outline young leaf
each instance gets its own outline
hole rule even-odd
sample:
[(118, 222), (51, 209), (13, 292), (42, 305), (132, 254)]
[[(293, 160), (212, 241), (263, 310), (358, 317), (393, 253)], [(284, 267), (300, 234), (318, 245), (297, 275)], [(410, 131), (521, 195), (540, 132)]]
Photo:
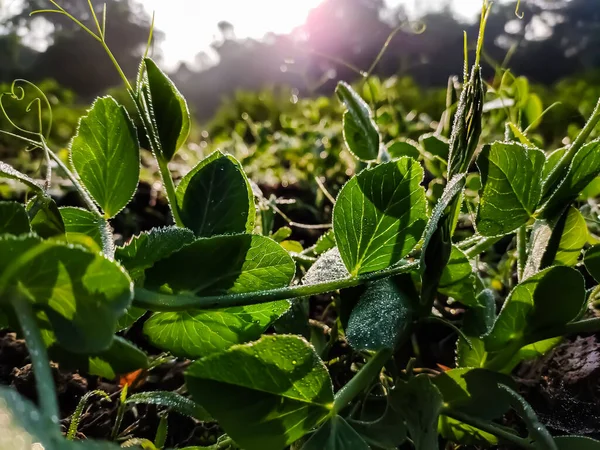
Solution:
[(418, 301), (416, 292), (410, 292), (406, 289), (402, 289), (394, 280), (388, 278), (369, 284), (351, 313), (346, 330), (346, 334), (349, 344), (356, 350), (376, 350), (389, 349), (393, 350), (396, 346), (410, 331), (413, 319), (412, 306)]
[(204, 159), (189, 172), (181, 181), (176, 190), (177, 200), (183, 223), (199, 237), (208, 237), (216, 235), (237, 233), (252, 232), (254, 227), (255, 213), (254, 196), (249, 182), (239, 162), (232, 156), (216, 151)]
[(351, 179), (341, 190), (333, 210), (333, 221), (335, 237), (343, 260), (349, 272), (353, 275), (375, 271), (386, 268), (398, 262), (411, 251), (421, 237), (427, 220), (425, 190), (420, 184), (423, 178), (423, 170), (417, 162), (410, 158), (403, 158), (397, 161), (381, 164), (374, 168), (365, 170)]
[(534, 214), (541, 196), (541, 176), (545, 159), (543, 151), (528, 148), (516, 143), (510, 143), (496, 142), (490, 146), (486, 146), (476, 161), (481, 174), (483, 187), (476, 222), (476, 226), (479, 233), (485, 236), (495, 236), (508, 234), (528, 222)]
[(600, 282), (600, 245), (595, 245), (586, 251), (584, 258), (584, 264), (587, 270), (592, 276), (596, 281)]
[(442, 373), (431, 380), (440, 391), (446, 404), (454, 410), (462, 411), (466, 414), (486, 420), (493, 420), (502, 417), (510, 408), (510, 404), (503, 390), (499, 388), (499, 383), (511, 386), (515, 384), (509, 376), (482, 369), (460, 368), (462, 369), (453, 369)]
[(220, 310), (191, 310), (179, 313), (155, 313), (144, 325), (144, 332), (152, 344), (177, 356), (195, 359), (225, 350), (235, 344), (239, 344), (258, 339), (267, 327), (289, 309), (290, 304), (287, 300), (277, 302), (239, 307), (233, 307)]
[(448, 157), (450, 146), (448, 141), (444, 138), (434, 133), (430, 133), (419, 136), (419, 143), (423, 153), (424, 164), (427, 170), (435, 177), (443, 177), (446, 171)]
[(81, 118), (77, 134), (74, 138), (71, 145), (71, 159), (73, 166), (81, 179), (84, 185), (96, 202), (103, 210), (106, 218), (111, 218), (117, 215), (130, 201), (136, 190), (139, 178), (140, 164), (140, 153), (136, 130), (124, 107), (120, 105), (111, 97), (107, 96), (96, 100), (86, 116)]
[(366, 102), (353, 90), (351, 86), (344, 82), (339, 82), (336, 89), (336, 93), (347, 109), (343, 116), (343, 136), (349, 150), (359, 159), (365, 161), (371, 161), (376, 160), (379, 154), (380, 138), (379, 132), (375, 123), (372, 117), (372, 113)]
[(405, 140), (399, 140), (389, 143), (386, 147), (387, 151), (393, 159), (397, 159), (403, 157), (409, 157), (418, 160), (420, 156), (420, 153), (417, 147), (412, 143)]
[(143, 404), (149, 404), (166, 407), (178, 413), (195, 419), (201, 421), (212, 421), (213, 419), (204, 408), (195, 402), (174, 392), (164, 391), (151, 391), (134, 394), (128, 397), (125, 403), (130, 405)]
[(588, 234), (587, 225), (585, 219), (578, 209), (571, 206), (563, 214), (553, 231), (542, 260), (541, 267), (544, 268), (553, 265), (557, 265), (574, 266), (578, 261), (582, 250), (588, 240)]
[(533, 332), (555, 325), (565, 324), (574, 319), (579, 315), (586, 297), (583, 277), (576, 270), (562, 266), (557, 266), (546, 269), (527, 279), (515, 287), (504, 304), (491, 332), (485, 339), (487, 351), (497, 351), (514, 342), (518, 343), (526, 339)]
[(65, 234), (65, 226), (59, 210), (53, 199), (49, 197), (38, 195), (31, 199), (26, 206), (27, 211), (31, 224), (32, 231), (45, 239), (57, 236), (61, 236)]
[(335, 238), (333, 230), (330, 230), (324, 234), (320, 236), (315, 245), (314, 250), (314, 255), (320, 255), (331, 249), (335, 247), (336, 243), (335, 242)]
[(315, 284), (348, 278), (350, 275), (343, 261), (338, 248), (334, 247), (321, 255), (308, 270), (302, 279), (302, 284), (307, 285)]
[(0, 178), (6, 178), (16, 180), (24, 184), (33, 190), (40, 195), (45, 195), (43, 188), (39, 183), (30, 177), (18, 171), (11, 166), (1, 161), (0, 162)]
[(600, 140), (596, 140), (585, 145), (576, 153), (569, 167), (566, 175), (555, 191), (551, 194), (550, 198), (544, 206), (544, 218), (552, 217), (558, 214), (577, 198), (580, 192), (594, 180), (600, 173)]
[(183, 146), (190, 132), (190, 116), (187, 104), (184, 98), (173, 83), (161, 69), (156, 64), (152, 59), (146, 58), (144, 61), (149, 89), (153, 118), (156, 125), (161, 146), (162, 155), (166, 161), (170, 161), (179, 148)]
[(304, 339), (294, 336), (264, 336), (256, 342), (234, 346), (224, 352), (206, 357), (192, 364), (186, 373), (186, 384), (193, 399), (201, 404), (216, 419), (226, 432), (239, 445), (248, 450), (280, 450), (303, 436), (329, 416), (333, 402), (333, 390), (332, 383), (326, 368), (313, 349)]
[(37, 238), (29, 236), (17, 238), (6, 235), (0, 239), (0, 297), (19, 295), (22, 301), (29, 301), (45, 313), (61, 346), (72, 352), (89, 353), (101, 352), (109, 347), (112, 341), (118, 319), (130, 304), (132, 296), (132, 283), (121, 267), (99, 254), (92, 254), (78, 247), (73, 247), (57, 241), (41, 241)]
[(369, 450), (371, 448), (355, 430), (340, 416), (336, 415), (320, 427), (301, 448), (301, 450)]
[(65, 227), (67, 238), (76, 234), (82, 234), (91, 238), (101, 249), (103, 246), (103, 234), (109, 225), (105, 219), (97, 216), (91, 212), (81, 208), (71, 207), (62, 207), (64, 208), (59, 208)]
[(31, 233), (31, 228), (28, 215), (24, 206), (16, 202), (12, 202), (0, 201), (0, 234), (11, 234), (16, 235)]
[(155, 228), (148, 232), (142, 233), (132, 238), (125, 246), (116, 248), (115, 257), (125, 268), (133, 280), (138, 284), (143, 285), (145, 271), (153, 266), (156, 262), (169, 256), (173, 253), (195, 240), (194, 234), (189, 229), (174, 227), (165, 227), (163, 228)]
[(466, 255), (458, 247), (453, 246), (451, 251), (450, 258), (447, 264), (444, 268), (439, 282), (438, 291), (443, 294), (469, 306), (475, 306), (477, 303), (475, 296), (475, 277), (470, 263)]
[(438, 435), (437, 430), (438, 420), (443, 404), (443, 398), (437, 387), (433, 384), (428, 376), (424, 375), (419, 375), (406, 382), (399, 382), (391, 394), (391, 405), (396, 410), (405, 418), (407, 428), (416, 450), (430, 450), (438, 448)]
[(287, 252), (278, 244), (272, 240), (263, 236), (243, 234), (245, 235), (230, 235), (199, 239), (158, 262), (147, 271), (147, 283), (157, 287), (167, 284), (173, 291), (192, 291), (197, 294), (208, 295), (217, 295), (227, 293), (249, 292), (288, 286), (295, 272), (295, 264)]

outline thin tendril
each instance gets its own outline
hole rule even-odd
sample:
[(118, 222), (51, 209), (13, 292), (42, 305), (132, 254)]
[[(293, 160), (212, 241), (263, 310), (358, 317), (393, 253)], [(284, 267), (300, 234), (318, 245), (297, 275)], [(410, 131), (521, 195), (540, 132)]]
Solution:
[(521, 1), (522, 0), (518, 0), (516, 6), (515, 10), (515, 14), (519, 19), (523, 19), (524, 17), (524, 12), (519, 12)]

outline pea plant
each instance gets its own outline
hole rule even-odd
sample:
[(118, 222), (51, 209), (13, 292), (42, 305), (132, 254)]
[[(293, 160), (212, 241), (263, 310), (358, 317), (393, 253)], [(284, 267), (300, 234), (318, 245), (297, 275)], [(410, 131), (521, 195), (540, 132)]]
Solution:
[[(52, 0), (53, 9), (41, 12), (67, 15), (105, 48), (130, 93), (145, 138), (157, 162), (175, 224), (143, 233), (116, 247), (110, 222), (135, 195), (140, 169), (140, 147), (136, 128), (126, 109), (109, 96), (97, 99), (80, 122), (65, 163), (46, 143), (50, 125), (39, 122), (39, 128), (2, 131), (40, 150), (47, 161), (46, 179), (42, 183), (0, 162), (0, 175), (24, 184), (33, 194), (26, 204), (0, 201), (0, 325), (19, 331), (27, 343), (36, 380), (37, 406), (7, 387), (0, 387), (0, 449), (112, 449), (117, 443), (74, 439), (80, 414), (92, 391), (78, 407), (66, 437), (61, 436), (58, 404), (50, 362), (107, 378), (160, 364), (117, 333), (142, 320), (145, 335), (153, 345), (175, 356), (193, 360), (185, 374), (185, 389), (178, 392), (122, 392), (112, 441), (117, 441), (125, 408), (141, 403), (154, 404), (205, 422), (217, 422), (225, 434), (211, 448), (333, 450), (412, 448), (427, 450), (440, 448), (441, 443), (531, 449), (599, 449), (600, 442), (578, 436), (553, 437), (518, 391), (510, 373), (522, 361), (548, 352), (569, 334), (600, 331), (600, 319), (586, 317), (587, 306), (597, 298), (598, 286), (586, 290), (583, 270), (600, 282), (600, 245), (586, 249), (587, 226), (575, 204), (578, 196), (600, 173), (600, 141), (586, 142), (600, 119), (600, 102), (578, 137), (569, 146), (549, 152), (536, 147), (509, 116), (505, 141), (480, 144), (485, 91), (479, 60), (489, 5), (484, 6), (475, 62), (465, 73), (456, 108), (448, 109), (444, 120), (452, 125), (449, 141), (435, 133), (426, 137), (428, 144), (444, 150), (425, 164), (428, 174), (442, 178), (444, 187), (430, 208), (418, 149), (407, 141), (391, 155), (381, 137), (368, 104), (344, 81), (335, 90), (346, 109), (342, 123), (344, 143), (364, 168), (344, 185), (334, 203), (332, 227), (314, 246), (299, 252), (287, 251), (279, 242), (290, 233), (275, 230), (256, 205), (255, 191), (236, 158), (215, 150), (175, 184), (167, 165), (189, 135), (190, 117), (185, 100), (165, 73), (146, 55), (132, 85), (105, 44), (104, 15), (99, 19), (90, 1), (94, 32)], [(506, 297), (499, 300), (476, 269), (476, 261), (501, 239), (515, 239), (517, 283)], [(457, 333), (455, 368), (436, 370), (418, 365), (416, 331), (427, 322), (439, 322)], [(309, 319), (305, 312), (310, 296), (333, 294), (332, 307), (338, 317), (332, 329), (295, 334), (290, 322)], [(458, 239), (454, 234), (465, 205), (469, 171), (475, 158), (481, 180), (471, 238)], [(87, 208), (58, 208), (48, 192), (54, 166), (71, 181)], [(328, 368), (332, 347), (341, 342), (353, 356), (352, 373), (336, 391)], [(168, 431), (162, 417), (155, 441), (132, 438), (122, 445), (163, 449)], [(465, 311), (456, 319), (445, 318), (438, 303), (447, 298)], [(7, 99), (23, 100), (26, 82), (17, 79)], [(26, 109), (39, 111), (45, 105), (42, 92)], [(514, 418), (511, 428), (502, 420), (511, 410)]]

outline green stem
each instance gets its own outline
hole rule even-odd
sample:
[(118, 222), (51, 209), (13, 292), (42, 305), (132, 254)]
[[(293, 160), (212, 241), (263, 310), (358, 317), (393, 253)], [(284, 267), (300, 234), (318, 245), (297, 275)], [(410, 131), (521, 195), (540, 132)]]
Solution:
[(482, 253), (487, 250), (502, 238), (503, 236), (498, 237), (488, 237), (481, 240), (476, 244), (472, 247), (464, 251), (465, 255), (469, 258), (472, 258)]
[(218, 309), (227, 307), (253, 305), (281, 300), (305, 297), (326, 293), (363, 284), (367, 282), (417, 270), (419, 262), (414, 262), (359, 276), (341, 279), (328, 282), (308, 285), (291, 286), (262, 291), (202, 297), (184, 293), (175, 295), (156, 292), (141, 288), (135, 288), (134, 305), (152, 311), (182, 311), (190, 309)]
[(99, 217), (103, 217), (103, 215), (98, 208), (93, 200), (90, 196), (85, 188), (81, 184), (77, 178), (71, 171), (55, 153), (48, 148), (47, 151), (50, 157), (56, 162), (59, 167), (69, 179), (84, 201), (89, 210)]
[(129, 92), (136, 106), (137, 111), (145, 130), (160, 171), (161, 177), (165, 191), (175, 223), (179, 227), (184, 227), (184, 225), (179, 212), (176, 194), (176, 190), (172, 176), (168, 167), (168, 163), (162, 155), (161, 145), (157, 135), (157, 131), (155, 126), (152, 122), (148, 106), (144, 100), (143, 96), (143, 92), (136, 92), (130, 89)]
[(353, 399), (367, 388), (372, 382), (374, 378), (378, 375), (385, 364), (390, 358), (392, 354), (392, 350), (388, 349), (384, 349), (377, 352), (358, 372), (345, 386), (336, 393), (332, 410), (331, 415), (336, 415), (342, 411)]
[(516, 435), (492, 423), (470, 416), (459, 411), (451, 410), (453, 409), (447, 407), (442, 410), (441, 414), (467, 424), (496, 436), (502, 440), (517, 445), (522, 448), (529, 449), (536, 449), (535, 445), (525, 438)]
[(600, 99), (599, 99), (588, 121), (575, 140), (569, 149), (550, 173), (544, 182), (542, 191), (543, 193), (542, 199), (546, 199), (560, 180), (562, 180), (575, 155), (584, 144), (600, 120)]
[(58, 425), (59, 419), (59, 411), (54, 381), (46, 348), (36, 320), (35, 315), (29, 302), (25, 299), (18, 296), (11, 301), (25, 338), (34, 372), (39, 405), (43, 415), (53, 423)]
[(517, 236), (518, 258), (517, 265), (518, 263), (518, 269), (517, 273), (518, 277), (518, 281), (521, 282), (523, 278), (523, 274), (524, 272), (527, 259), (527, 232), (526, 225), (522, 225), (518, 230)]
[(163, 183), (171, 209), (173, 216), (175, 222), (178, 227), (184, 227), (179, 211), (176, 194), (176, 190), (172, 176), (168, 167), (168, 162), (163, 159), (162, 155), (157, 154), (156, 157), (159, 167)]

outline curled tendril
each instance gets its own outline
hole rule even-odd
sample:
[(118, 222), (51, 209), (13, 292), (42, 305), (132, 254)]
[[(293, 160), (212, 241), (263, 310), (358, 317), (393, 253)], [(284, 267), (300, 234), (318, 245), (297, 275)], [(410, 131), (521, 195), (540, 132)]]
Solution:
[[(38, 86), (27, 80), (21, 79), (15, 79), (11, 85), (10, 91), (6, 92), (0, 94), (0, 110), (9, 123), (17, 130), (27, 135), (39, 136), (41, 138), (48, 138), (51, 132), (53, 119), (51, 105), (46, 95)], [(19, 84), (23, 84), (31, 88), (36, 92), (37, 96), (30, 101), (25, 108), (25, 112), (29, 113), (35, 109), (37, 111), (38, 123), (38, 130), (34, 131), (28, 130), (16, 124), (14, 120), (11, 118), (6, 109), (3, 102), (4, 96), (9, 95), (11, 99), (19, 102), (24, 100), (26, 95), (25, 88)], [(46, 129), (44, 132), (42, 109), (44, 104), (47, 108), (49, 117)]]
[(515, 10), (515, 14), (519, 19), (523, 19), (524, 17), (524, 12), (521, 12), (519, 11), (521, 3), (521, 0), (518, 0), (516, 6)]

